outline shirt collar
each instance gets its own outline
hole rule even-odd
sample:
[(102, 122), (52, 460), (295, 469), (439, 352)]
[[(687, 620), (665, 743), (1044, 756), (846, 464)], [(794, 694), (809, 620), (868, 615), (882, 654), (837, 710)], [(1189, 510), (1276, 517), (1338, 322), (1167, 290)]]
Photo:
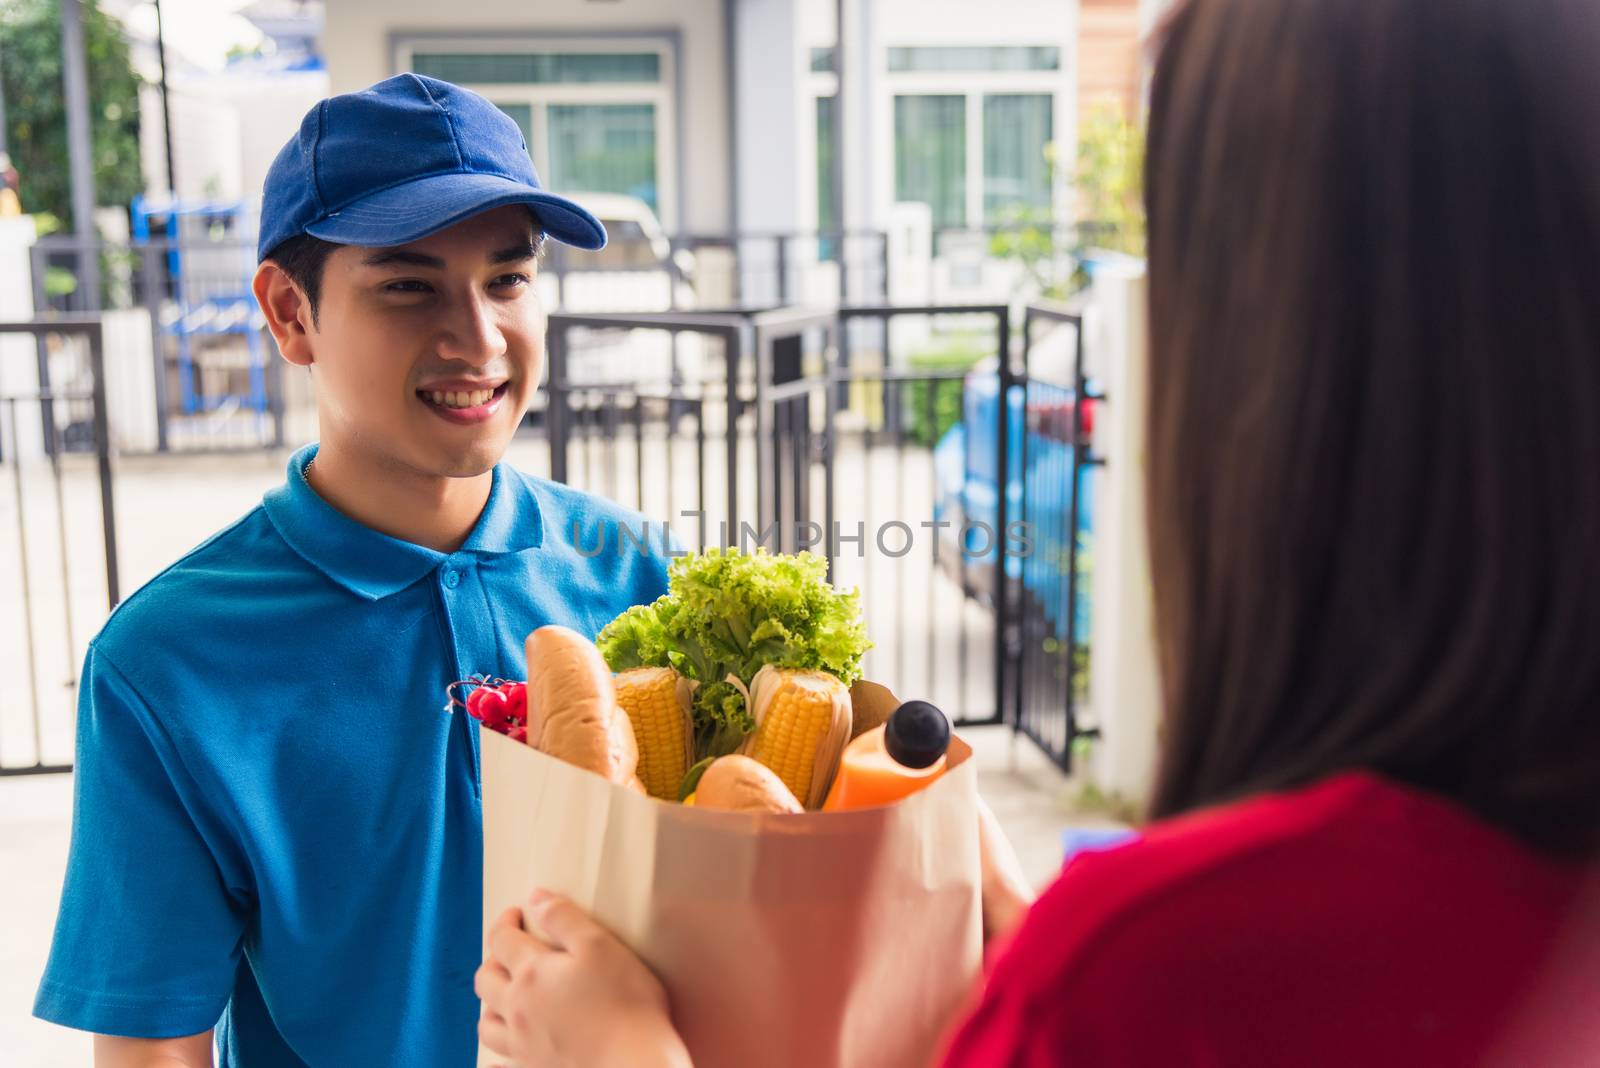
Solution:
[[(318, 452), (314, 443), (297, 451), (289, 461), (285, 484), (266, 493), (263, 503), (269, 519), (291, 548), (332, 580), (364, 598), (375, 601), (406, 588), (448, 559), (446, 554), (379, 533), (336, 510), (314, 492), (304, 471)], [(490, 496), (476, 525), (459, 552), (489, 556), (518, 552), (539, 546), (542, 541), (541, 513), (531, 485), (501, 463), (494, 468)]]

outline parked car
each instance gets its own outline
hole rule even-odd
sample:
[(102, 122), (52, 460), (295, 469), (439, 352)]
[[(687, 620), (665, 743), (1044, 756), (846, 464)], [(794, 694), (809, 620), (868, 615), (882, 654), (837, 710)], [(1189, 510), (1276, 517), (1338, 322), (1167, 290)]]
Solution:
[[(941, 529), (940, 565), (974, 597), (992, 598), (996, 576), (994, 543), (998, 539), (1014, 554), (1004, 557), (1007, 579), (1039, 605), (1059, 637), (1066, 637), (1066, 583), (1072, 503), (1073, 419), (1078, 403), (1071, 389), (1035, 382), (1030, 386), (1025, 410), (1023, 389), (1014, 387), (1008, 400), (1007, 523), (1028, 522), (1031, 548), (1023, 555), (1016, 540), (984, 535), (979, 523), (995, 532), (999, 507), (999, 379), (992, 359), (974, 369), (964, 380), (962, 420), (945, 432), (933, 451), (938, 490), (934, 520), (951, 524)], [(1096, 468), (1086, 467), (1080, 472), (1076, 538), (1080, 557), (1091, 547)], [(1075, 628), (1082, 641), (1089, 634), (1090, 602), (1087, 582), (1079, 582)], [(1094, 400), (1082, 401), (1082, 422), (1086, 440), (1093, 440)], [(963, 540), (963, 524), (971, 524)]]
[(554, 245), (547, 255), (547, 268), (560, 282), (560, 307), (566, 311), (663, 311), (673, 309), (693, 309), (696, 305), (694, 282), (696, 263), (693, 251), (675, 248), (649, 205), (637, 197), (611, 193), (574, 193), (570, 196), (593, 213), (603, 223), (609, 237), (605, 248), (591, 252)]
[[(675, 249), (649, 205), (637, 197), (619, 194), (578, 192), (571, 197), (591, 211), (607, 229), (608, 243), (602, 250), (586, 251), (553, 244), (541, 269), (541, 283), (548, 308), (570, 314), (597, 313), (647, 313), (696, 308), (695, 255), (687, 249)], [(575, 329), (571, 336), (569, 379), (578, 384), (660, 393), (700, 381), (703, 353), (702, 339), (688, 334), (674, 341), (662, 332)]]

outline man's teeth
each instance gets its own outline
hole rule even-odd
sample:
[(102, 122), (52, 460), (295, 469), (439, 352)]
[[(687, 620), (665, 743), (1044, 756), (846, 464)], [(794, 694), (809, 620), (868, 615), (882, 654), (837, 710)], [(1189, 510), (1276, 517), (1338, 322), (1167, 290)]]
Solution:
[(487, 404), (494, 395), (494, 390), (479, 390), (475, 391), (428, 391), (426, 395), (434, 405), (453, 408), (472, 408)]

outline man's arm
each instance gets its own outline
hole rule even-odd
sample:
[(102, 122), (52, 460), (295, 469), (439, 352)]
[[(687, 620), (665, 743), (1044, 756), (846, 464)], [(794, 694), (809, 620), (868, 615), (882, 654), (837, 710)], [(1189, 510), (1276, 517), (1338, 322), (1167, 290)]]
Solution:
[(212, 1068), (212, 1030), (182, 1038), (162, 1039), (143, 1039), (96, 1035), (94, 1043), (94, 1068)]
[(96, 1039), (98, 1065), (211, 1066), (209, 1035), (227, 1006), (240, 963), (243, 940), (253, 904), (249, 876), (227, 819), (221, 818), (174, 743), (170, 724), (154, 710), (100, 649), (98, 638), (85, 664), (80, 687), (72, 840), (49, 959), (33, 1007), (38, 1018), (90, 1034), (160, 1039), (142, 1043), (118, 1038)]

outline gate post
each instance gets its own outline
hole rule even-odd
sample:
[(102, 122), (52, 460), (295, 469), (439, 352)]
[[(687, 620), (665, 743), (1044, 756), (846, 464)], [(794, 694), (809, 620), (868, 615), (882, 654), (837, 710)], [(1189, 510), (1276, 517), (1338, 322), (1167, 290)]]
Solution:
[(1090, 702), (1099, 723), (1101, 742), (1092, 773), (1103, 792), (1141, 802), (1148, 794), (1153, 779), (1161, 701), (1153, 627), (1144, 470), (1147, 380), (1146, 277), (1144, 265), (1109, 264), (1096, 270), (1095, 300), (1105, 333), (1105, 392), (1110, 400), (1096, 410), (1095, 443), (1104, 460), (1094, 511), (1095, 579), (1091, 647), (1094, 651)]

